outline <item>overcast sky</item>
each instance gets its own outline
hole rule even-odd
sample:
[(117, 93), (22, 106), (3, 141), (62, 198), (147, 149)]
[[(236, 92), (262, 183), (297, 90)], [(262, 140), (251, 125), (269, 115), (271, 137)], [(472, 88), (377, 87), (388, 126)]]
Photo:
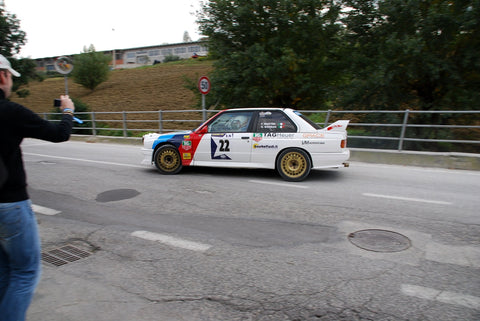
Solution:
[(178, 43), (183, 41), (184, 32), (187, 31), (193, 41), (200, 39), (195, 13), (200, 7), (200, 0), (132, 0), (128, 1), (108, 0), (3, 0), (7, 13), (15, 14), (20, 21), (20, 29), (26, 32), (27, 42), (20, 52), (20, 57), (40, 58), (81, 53), (84, 47), (93, 44), (97, 51), (159, 45), (167, 43)]

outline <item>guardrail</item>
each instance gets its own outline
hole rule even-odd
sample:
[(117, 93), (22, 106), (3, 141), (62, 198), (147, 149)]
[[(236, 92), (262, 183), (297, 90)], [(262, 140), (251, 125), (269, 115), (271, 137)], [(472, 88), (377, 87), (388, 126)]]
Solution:
[[(349, 130), (349, 147), (403, 150), (446, 151), (467, 152), (480, 153), (480, 111), (416, 111), (407, 109), (402, 111), (364, 110), (360, 111), (342, 110), (301, 110), (304, 114), (319, 124), (325, 126), (339, 119), (350, 119)], [(203, 122), (204, 115), (201, 110), (160, 110), (156, 111), (91, 112), (80, 112), (75, 115), (83, 120), (84, 124), (75, 126), (74, 130), (79, 134), (129, 137), (141, 135), (146, 132), (168, 132), (195, 128)], [(44, 113), (43, 118), (54, 121), (59, 120), (59, 113)], [(207, 111), (209, 117), (219, 111)]]

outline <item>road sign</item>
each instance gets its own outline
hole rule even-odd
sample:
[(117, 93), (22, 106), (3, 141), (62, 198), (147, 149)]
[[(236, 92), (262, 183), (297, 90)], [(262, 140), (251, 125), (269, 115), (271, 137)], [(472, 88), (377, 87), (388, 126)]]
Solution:
[(198, 86), (198, 87), (201, 93), (204, 95), (208, 94), (210, 90), (211, 86), (211, 84), (209, 78), (205, 76), (203, 76), (199, 79)]

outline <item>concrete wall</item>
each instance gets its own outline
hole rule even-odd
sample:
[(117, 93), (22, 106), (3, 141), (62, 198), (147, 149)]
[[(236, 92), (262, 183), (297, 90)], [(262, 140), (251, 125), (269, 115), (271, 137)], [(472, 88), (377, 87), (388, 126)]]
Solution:
[(351, 154), (350, 161), (357, 161), (370, 163), (389, 164), (411, 166), (442, 168), (453, 169), (476, 170), (480, 170), (480, 154), (456, 153), (445, 153), (423, 152), (402, 151), (366, 149), (358, 149), (350, 148)]

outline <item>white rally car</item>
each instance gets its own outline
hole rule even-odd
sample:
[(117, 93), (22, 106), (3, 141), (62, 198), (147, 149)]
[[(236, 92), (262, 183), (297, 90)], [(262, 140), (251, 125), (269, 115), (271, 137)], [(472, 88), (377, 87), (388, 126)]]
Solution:
[(348, 120), (340, 120), (323, 129), (297, 111), (286, 108), (244, 108), (223, 110), (208, 120), (194, 131), (190, 131), (161, 134), (152, 133), (144, 135), (142, 152), (145, 157), (141, 164), (155, 165), (159, 172), (163, 174), (176, 174), (181, 171), (183, 166), (198, 166), (244, 168), (259, 168), (276, 169), (282, 178), (288, 181), (301, 181), (307, 177), (311, 169), (328, 168), (334, 168), (348, 165), (347, 161), (350, 155), (349, 151), (346, 147)]

